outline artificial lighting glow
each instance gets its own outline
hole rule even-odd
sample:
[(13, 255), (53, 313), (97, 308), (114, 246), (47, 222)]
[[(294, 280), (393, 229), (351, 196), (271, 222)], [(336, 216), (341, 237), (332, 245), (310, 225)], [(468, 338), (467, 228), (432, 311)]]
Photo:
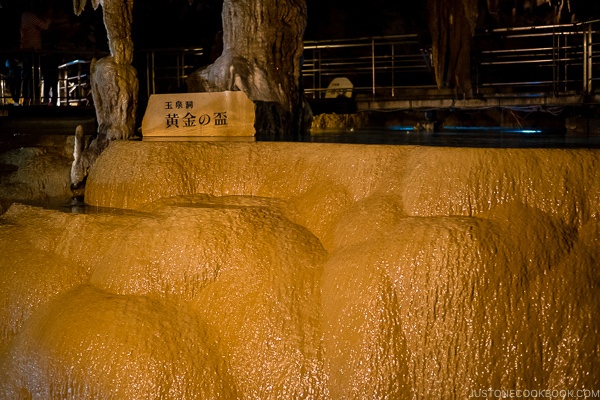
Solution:
[(500, 127), (494, 126), (496, 127), (474, 126), (444, 126), (443, 129), (453, 131), (492, 131), (508, 133), (522, 133), (529, 134), (542, 133), (542, 130), (536, 129), (509, 128), (504, 127)]
[[(442, 130), (449, 131), (476, 131), (481, 132), (490, 131), (508, 133), (537, 134), (543, 131), (539, 129), (526, 129), (516, 128), (496, 127), (474, 126), (444, 126)], [(414, 126), (392, 125), (394, 126), (388, 126), (387, 130), (398, 131), (415, 131)]]
[(399, 126), (389, 126), (388, 128), (389, 130), (398, 131), (414, 131), (414, 127), (412, 126), (401, 126), (397, 125)]

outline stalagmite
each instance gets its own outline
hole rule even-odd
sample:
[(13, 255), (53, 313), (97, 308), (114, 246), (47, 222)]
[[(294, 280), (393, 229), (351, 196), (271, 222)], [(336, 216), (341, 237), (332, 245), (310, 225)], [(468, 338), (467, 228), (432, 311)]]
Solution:
[(307, 14), (305, 0), (288, 0), (276, 3), (264, 0), (224, 0), (222, 16), (223, 24), (223, 53), (214, 63), (195, 72), (188, 79), (188, 91), (208, 91), (242, 90), (256, 105), (256, 130), (259, 135), (270, 138), (294, 138), (307, 132), (310, 128), (311, 113), (300, 86), (301, 72), (301, 60), (303, 52), (303, 38)]
[[(133, 60), (133, 43), (131, 37), (131, 30), (133, 7), (133, 0), (92, 0), (92, 5), (95, 9), (101, 4), (104, 22), (107, 32), (110, 55), (97, 61), (93, 61), (91, 65), (91, 86), (98, 126), (97, 134), (87, 147), (83, 149), (82, 132), (77, 132), (78, 137), (75, 147), (75, 157), (71, 170), (71, 185), (75, 196), (80, 195), (90, 166), (94, 163), (99, 154), (114, 140), (129, 139), (134, 134), (138, 95), (138, 85), (137, 72), (131, 64)], [(86, 5), (86, 1), (74, 0), (74, 12), (79, 15)]]
[(119, 141), (106, 148), (90, 171), (86, 197), (90, 213), (72, 214), (15, 204), (0, 219), (0, 398), (211, 398), (268, 399), (291, 398), (331, 399), (350, 398), (467, 398), (487, 390), (596, 391), (599, 380), (600, 328), (599, 268), (600, 252), (600, 152), (595, 150), (487, 149), (297, 143), (167, 143)]

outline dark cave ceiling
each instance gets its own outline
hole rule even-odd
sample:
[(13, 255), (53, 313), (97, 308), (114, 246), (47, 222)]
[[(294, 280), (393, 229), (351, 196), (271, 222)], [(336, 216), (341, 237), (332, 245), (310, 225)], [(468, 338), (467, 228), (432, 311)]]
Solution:
[[(307, 0), (308, 22), (305, 39), (327, 39), (425, 32), (427, 28), (427, 1), (401, 0), (371, 0), (360, 5), (349, 6), (348, 0)], [(221, 19), (220, 15), (222, 0), (171, 0), (141, 1), (134, 2), (134, 13), (133, 36), (137, 48), (188, 47), (207, 46), (221, 28)], [(479, 28), (510, 25), (543, 24), (549, 22), (548, 7), (535, 7), (529, 10), (526, 6), (542, 0), (480, 0), (480, 13)], [(45, 4), (53, 4), (56, 13), (61, 13), (78, 32), (73, 39), (83, 46), (89, 45), (89, 37), (95, 33), (98, 47), (103, 43), (103, 26), (100, 11), (93, 11), (89, 3), (82, 17), (74, 17), (72, 10), (72, 0), (32, 0)], [(18, 12), (26, 2), (22, 0), (0, 0), (1, 25), (3, 30), (1, 48), (12, 48), (18, 37)], [(577, 13), (578, 20), (600, 17), (600, 1), (578, 0), (568, 0), (573, 12)], [(488, 13), (488, 2), (494, 9)], [(511, 11), (515, 7), (516, 15)]]

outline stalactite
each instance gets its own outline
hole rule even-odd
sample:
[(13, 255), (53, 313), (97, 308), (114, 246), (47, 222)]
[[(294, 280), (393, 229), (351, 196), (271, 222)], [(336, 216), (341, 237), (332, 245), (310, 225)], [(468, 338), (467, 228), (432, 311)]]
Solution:
[(478, 0), (428, 0), (429, 16), (429, 25), (432, 38), (432, 52), (436, 81), (439, 88), (457, 88), (463, 96), (468, 97), (472, 96), (472, 89), (470, 71), (470, 56), (472, 39), (474, 34), (478, 13)]

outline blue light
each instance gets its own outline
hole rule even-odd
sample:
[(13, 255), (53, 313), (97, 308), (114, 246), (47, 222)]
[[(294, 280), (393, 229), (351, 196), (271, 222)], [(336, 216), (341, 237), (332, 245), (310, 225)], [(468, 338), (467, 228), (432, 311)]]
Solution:
[[(511, 128), (495, 126), (491, 127), (485, 126), (444, 126), (442, 129), (442, 133), (443, 131), (474, 132), (495, 132), (506, 133), (529, 134), (538, 134), (543, 132), (539, 129)], [(388, 126), (387, 129), (393, 131), (398, 131), (409, 132), (416, 131), (414, 126), (395, 125), (391, 126)]]
[(388, 128), (389, 130), (398, 131), (414, 131), (414, 127), (412, 126), (389, 126)]
[(468, 126), (444, 126), (443, 130), (456, 131), (491, 131), (507, 133), (514, 133), (533, 134), (542, 133), (542, 130), (536, 129), (509, 128), (503, 127)]

